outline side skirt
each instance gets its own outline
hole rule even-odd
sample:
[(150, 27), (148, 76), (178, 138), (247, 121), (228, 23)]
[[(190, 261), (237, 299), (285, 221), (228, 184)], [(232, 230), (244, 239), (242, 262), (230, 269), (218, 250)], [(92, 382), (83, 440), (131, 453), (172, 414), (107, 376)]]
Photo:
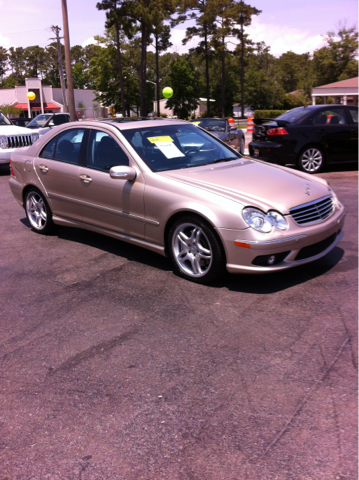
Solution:
[(138, 238), (99, 227), (78, 221), (68, 219), (55, 215), (53, 215), (52, 219), (55, 224), (58, 225), (83, 229), (91, 231), (98, 233), (132, 244), (139, 246), (152, 251), (166, 257), (165, 247), (160, 245), (154, 244)]

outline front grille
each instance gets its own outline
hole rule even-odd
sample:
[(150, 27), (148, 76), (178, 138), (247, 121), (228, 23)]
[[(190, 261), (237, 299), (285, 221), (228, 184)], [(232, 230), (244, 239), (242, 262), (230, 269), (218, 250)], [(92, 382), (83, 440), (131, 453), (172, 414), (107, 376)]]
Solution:
[(8, 149), (9, 148), (16, 148), (28, 146), (32, 145), (31, 137), (31, 133), (30, 135), (21, 135), (7, 136)]
[(295, 259), (296, 260), (300, 260), (312, 257), (317, 255), (321, 253), (327, 249), (335, 240), (339, 232), (337, 232), (324, 240), (312, 245), (310, 245), (301, 249), (297, 255)]
[(327, 196), (322, 198), (293, 208), (289, 210), (291, 215), (298, 225), (302, 225), (311, 223), (323, 220), (330, 216), (334, 209), (334, 208), (331, 196)]

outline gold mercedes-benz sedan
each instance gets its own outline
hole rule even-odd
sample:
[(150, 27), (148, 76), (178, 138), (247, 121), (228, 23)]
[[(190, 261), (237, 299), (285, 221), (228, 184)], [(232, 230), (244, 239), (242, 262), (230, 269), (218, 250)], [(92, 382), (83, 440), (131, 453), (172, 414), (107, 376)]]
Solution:
[(131, 243), (170, 257), (177, 272), (186, 278), (196, 282), (207, 282), (217, 277), (226, 269), (233, 273), (261, 273), (282, 270), (319, 259), (330, 252), (341, 239), (345, 212), (334, 192), (324, 179), (245, 157), (208, 132), (187, 122), (174, 120), (120, 121), (112, 120), (69, 123), (53, 129), (31, 146), (15, 150), (11, 159), (10, 187), (16, 200), (24, 207), (31, 227), (38, 233), (47, 234), (57, 225), (87, 229)]

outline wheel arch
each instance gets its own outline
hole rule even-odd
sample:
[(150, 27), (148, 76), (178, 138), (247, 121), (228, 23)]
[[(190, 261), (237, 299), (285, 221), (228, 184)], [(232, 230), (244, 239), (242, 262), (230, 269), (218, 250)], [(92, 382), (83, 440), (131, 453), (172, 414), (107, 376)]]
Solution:
[(322, 152), (323, 156), (323, 163), (327, 161), (326, 148), (319, 142), (311, 141), (304, 146), (300, 148), (298, 153), (297, 156), (297, 161), (299, 161), (300, 157), (304, 151), (310, 148), (316, 148), (320, 150)]
[(226, 255), (226, 251), (224, 247), (223, 242), (214, 225), (212, 221), (205, 215), (196, 211), (186, 209), (184, 210), (178, 211), (171, 215), (167, 221), (164, 230), (164, 240), (165, 252), (166, 256), (169, 256), (168, 245), (168, 236), (171, 228), (176, 221), (182, 217), (189, 216), (195, 217), (202, 221), (208, 224), (207, 225), (213, 229), (214, 234), (217, 238), (221, 247), (225, 259), (225, 261), (227, 257)]
[(43, 195), (51, 211), (51, 208), (49, 204), (48, 198), (45, 192), (43, 191), (37, 186), (33, 184), (29, 184), (25, 186), (22, 192), (22, 195), (23, 207), (25, 207), (25, 199), (27, 194), (29, 190), (33, 189), (36, 190)]

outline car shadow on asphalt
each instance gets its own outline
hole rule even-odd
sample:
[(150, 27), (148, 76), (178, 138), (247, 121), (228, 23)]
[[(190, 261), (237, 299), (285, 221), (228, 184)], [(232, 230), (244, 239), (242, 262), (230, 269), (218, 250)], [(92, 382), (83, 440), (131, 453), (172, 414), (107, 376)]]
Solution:
[[(226, 288), (232, 291), (256, 294), (269, 294), (281, 291), (306, 282), (325, 274), (335, 267), (341, 260), (344, 254), (344, 250), (337, 246), (326, 256), (316, 261), (286, 270), (258, 275), (254, 274), (231, 274), (227, 272), (218, 280), (207, 284), (207, 287), (219, 289)], [(89, 231), (75, 228), (61, 227), (53, 236), (66, 241), (79, 243), (89, 247), (97, 249), (110, 254), (120, 256), (130, 261), (136, 262), (165, 272), (174, 271), (171, 262), (168, 258), (145, 249), (104, 235)], [(30, 229), (30, 225), (26, 217), (19, 220)], [(175, 277), (181, 278), (174, 272)]]

